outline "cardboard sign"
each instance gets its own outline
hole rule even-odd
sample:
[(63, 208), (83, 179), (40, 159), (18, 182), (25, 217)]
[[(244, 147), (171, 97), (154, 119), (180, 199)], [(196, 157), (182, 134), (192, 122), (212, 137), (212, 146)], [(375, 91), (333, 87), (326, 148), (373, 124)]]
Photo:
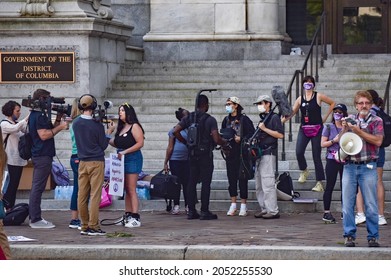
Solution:
[(110, 195), (119, 196), (123, 196), (124, 190), (124, 156), (121, 157), (121, 160), (119, 160), (116, 153), (110, 153), (110, 176), (109, 193)]

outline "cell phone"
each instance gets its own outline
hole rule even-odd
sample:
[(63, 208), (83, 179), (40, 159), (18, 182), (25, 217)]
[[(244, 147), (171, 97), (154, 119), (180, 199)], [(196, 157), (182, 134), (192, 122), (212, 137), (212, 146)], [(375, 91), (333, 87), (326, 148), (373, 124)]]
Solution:
[(345, 118), (345, 121), (351, 123), (352, 125), (356, 125), (357, 123), (354, 119), (350, 118)]

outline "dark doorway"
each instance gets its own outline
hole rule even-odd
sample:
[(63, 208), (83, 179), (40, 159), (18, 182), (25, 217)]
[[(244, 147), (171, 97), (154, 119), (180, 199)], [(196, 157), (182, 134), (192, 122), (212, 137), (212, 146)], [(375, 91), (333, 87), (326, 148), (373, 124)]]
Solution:
[(335, 53), (349, 53), (353, 54), (368, 53), (391, 53), (390, 32), (391, 0), (334, 0), (334, 19), (336, 19), (336, 24), (332, 24), (336, 30), (333, 47)]

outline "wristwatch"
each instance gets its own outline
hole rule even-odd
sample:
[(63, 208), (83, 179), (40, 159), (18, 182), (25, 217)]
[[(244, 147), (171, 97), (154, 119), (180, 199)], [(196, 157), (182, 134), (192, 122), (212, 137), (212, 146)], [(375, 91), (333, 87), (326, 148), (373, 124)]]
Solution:
[(334, 144), (334, 140), (332, 138), (331, 143)]

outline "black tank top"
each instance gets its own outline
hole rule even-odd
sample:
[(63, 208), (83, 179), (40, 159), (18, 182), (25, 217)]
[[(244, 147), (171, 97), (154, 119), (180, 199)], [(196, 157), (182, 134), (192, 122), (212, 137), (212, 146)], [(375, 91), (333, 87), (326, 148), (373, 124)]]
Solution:
[(133, 146), (136, 142), (131, 132), (133, 125), (132, 125), (129, 130), (125, 133), (121, 135), (116, 136), (114, 140), (114, 144), (118, 149), (122, 149), (124, 150), (129, 148)]
[(323, 122), (321, 114), (321, 108), (317, 102), (317, 93), (315, 90), (312, 97), (309, 101), (305, 100), (305, 96), (304, 94), (301, 98), (301, 104), (300, 108), (301, 114), (301, 123), (302, 125), (309, 124), (313, 125), (314, 124), (322, 124)]

